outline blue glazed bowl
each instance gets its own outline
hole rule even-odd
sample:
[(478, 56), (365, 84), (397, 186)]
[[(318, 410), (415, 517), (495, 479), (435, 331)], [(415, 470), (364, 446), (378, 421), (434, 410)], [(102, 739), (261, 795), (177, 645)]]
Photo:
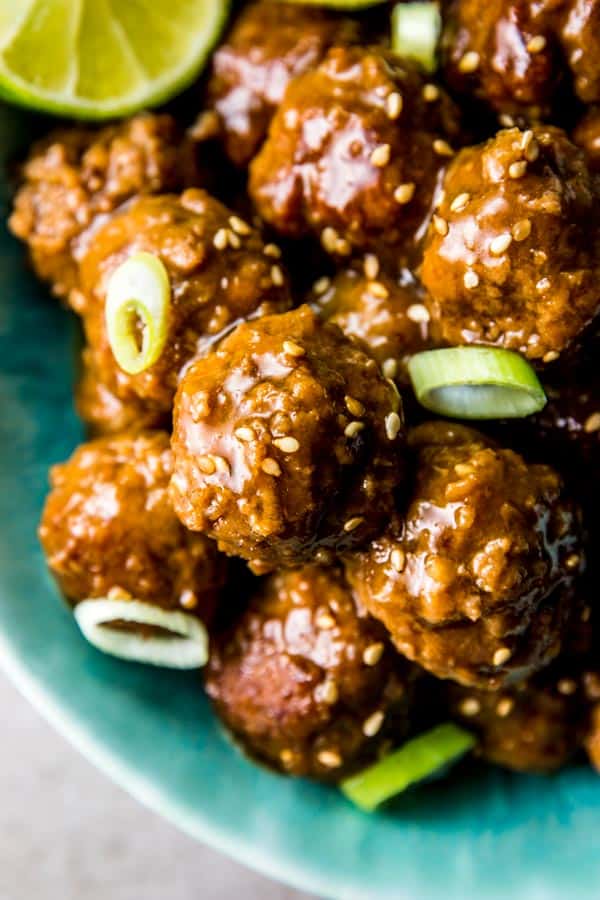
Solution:
[[(27, 270), (21, 248), (0, 225), (0, 657), (3, 666), (30, 700), (89, 758), (135, 796), (191, 834), (271, 876), (328, 897), (413, 900), (597, 900), (600, 896), (600, 779), (584, 766), (547, 778), (522, 777), (469, 766), (449, 780), (416, 789), (376, 816), (362, 815), (332, 789), (276, 776), (247, 763), (224, 737), (203, 696), (198, 676), (158, 671), (104, 657), (84, 642), (47, 575), (35, 531), (46, 489), (48, 466), (66, 457), (83, 436), (72, 407), (74, 323)], [(30, 137), (36, 122), (9, 108), (0, 108), (0, 144), (5, 159), (13, 158)], [(10, 201), (9, 179), (4, 175), (0, 186), (1, 218), (4, 223)]]

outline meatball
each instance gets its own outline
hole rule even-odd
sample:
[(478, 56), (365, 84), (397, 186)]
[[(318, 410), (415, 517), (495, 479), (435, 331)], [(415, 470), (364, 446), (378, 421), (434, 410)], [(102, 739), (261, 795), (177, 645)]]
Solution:
[(453, 0), (446, 5), (442, 47), (447, 81), (457, 90), (474, 95), (484, 100), (501, 113), (520, 114), (533, 118), (549, 115), (558, 90), (566, 74), (578, 96), (586, 103), (600, 100), (600, 2), (596, 0), (547, 0), (540, 2), (524, 0)]
[(588, 708), (579, 672), (572, 666), (553, 664), (549, 669), (522, 683), (498, 692), (467, 689), (455, 685), (449, 689), (449, 708), (452, 716), (479, 736), (479, 752), (484, 759), (506, 768), (523, 772), (546, 772), (556, 770), (565, 765), (581, 746), (586, 729)]
[(173, 444), (175, 463), (172, 490), (176, 510), (185, 526), (217, 539), (221, 550), (250, 560), (253, 570), (259, 573), (280, 565), (290, 567), (314, 560), (322, 561), (330, 551), (356, 546), (378, 531), (393, 506), (392, 492), (402, 478), (402, 406), (393, 384), (382, 377), (378, 365), (335, 326), (321, 323), (315, 313), (307, 305), (285, 315), (269, 316), (240, 326), (212, 353), (190, 366), (180, 384), (175, 401)]
[(262, 217), (282, 233), (293, 237), (312, 232), (319, 235), (325, 250), (345, 258), (354, 248), (388, 254), (397, 267), (399, 250), (409, 253), (429, 212), (434, 189), (440, 169), (452, 152), (447, 140), (458, 138), (457, 112), (442, 90), (426, 83), (418, 69), (381, 49), (333, 48), (318, 67), (292, 81), (273, 120), (267, 140), (251, 165), (249, 191)]
[(51, 571), (68, 601), (74, 606), (82, 600), (92, 598), (137, 599), (168, 610), (184, 609), (206, 620), (212, 616), (218, 593), (224, 582), (225, 569), (214, 543), (185, 529), (175, 515), (168, 495), (172, 461), (168, 434), (157, 430), (94, 440), (79, 447), (68, 462), (52, 468), (51, 489), (43, 512), (39, 534)]
[(594, 318), (600, 305), (598, 289), (600, 234), (593, 181), (582, 154), (558, 128), (540, 127), (522, 132), (515, 128), (502, 131), (484, 144), (462, 150), (450, 164), (444, 178), (442, 193), (426, 237), (421, 277), (431, 299), (432, 333), (436, 339), (452, 344), (485, 343), (517, 351), (536, 361), (551, 362), (577, 339)]
[(573, 133), (573, 139), (574, 143), (581, 147), (584, 152), (589, 169), (596, 173), (600, 173), (600, 106), (595, 106), (590, 108), (578, 123)]
[[(147, 410), (169, 414), (182, 366), (208, 348), (223, 332), (248, 316), (256, 316), (289, 308), (290, 303), (286, 277), (257, 232), (203, 190), (189, 189), (179, 196), (140, 197), (110, 218), (96, 233), (81, 261), (81, 303), (77, 308), (83, 317), (85, 333), (90, 349), (90, 362), (99, 380), (109, 392), (127, 403), (141, 398)], [(154, 365), (137, 375), (127, 374), (118, 367), (107, 338), (104, 310), (108, 280), (117, 267), (129, 256), (142, 251), (159, 256), (167, 271), (171, 287), (169, 333), (163, 353)]]
[[(269, 124), (292, 78), (310, 70), (318, 64), (332, 44), (345, 44), (358, 39), (358, 24), (352, 20), (324, 10), (264, 0), (246, 6), (236, 21), (225, 44), (218, 48), (213, 57), (212, 72), (208, 87), (209, 109), (217, 113), (227, 155), (236, 165), (245, 166), (258, 151), (266, 135)], [(202, 117), (204, 123), (210, 120)]]
[(372, 761), (394, 741), (402, 740), (408, 729), (416, 670), (393, 651), (382, 626), (358, 609), (338, 569), (309, 566), (271, 575), (252, 599), (249, 607), (230, 631), (214, 638), (206, 674), (206, 688), (222, 720), (253, 756), (291, 774), (337, 781)]
[(100, 380), (90, 359), (91, 352), (88, 346), (82, 352), (80, 377), (75, 389), (75, 399), (77, 412), (95, 436), (114, 434), (127, 430), (161, 428), (169, 429), (171, 418), (170, 414), (147, 408), (141, 398), (132, 393), (125, 399), (118, 397)]
[(332, 280), (325, 278), (316, 282), (313, 292), (314, 306), (324, 320), (338, 325), (345, 334), (362, 342), (381, 366), (385, 376), (404, 384), (410, 383), (406, 364), (412, 355), (429, 347), (429, 312), (424, 304), (421, 288), (407, 270), (399, 280), (379, 272), (377, 256), (367, 255), (362, 273), (355, 268), (341, 269)]
[(197, 183), (199, 177), (190, 141), (184, 140), (172, 116), (145, 113), (99, 130), (88, 128), (73, 128), (53, 132), (33, 147), (23, 169), (23, 183), (16, 196), (9, 225), (14, 234), (28, 244), (35, 272), (44, 280), (49, 281), (55, 294), (65, 298), (78, 283), (77, 262), (93, 232), (94, 223), (135, 195), (176, 190)]
[(416, 457), (415, 483), (406, 510), (391, 520), (387, 530), (364, 551), (346, 559), (348, 577), (361, 603), (387, 626), (399, 651), (437, 676), (490, 690), (521, 680), (550, 662), (560, 652), (563, 627), (575, 605), (573, 595), (575, 577), (584, 565), (579, 513), (564, 495), (560, 476), (547, 465), (529, 465), (513, 451), (501, 448), (473, 430), (442, 422), (429, 422), (413, 430), (409, 440)]

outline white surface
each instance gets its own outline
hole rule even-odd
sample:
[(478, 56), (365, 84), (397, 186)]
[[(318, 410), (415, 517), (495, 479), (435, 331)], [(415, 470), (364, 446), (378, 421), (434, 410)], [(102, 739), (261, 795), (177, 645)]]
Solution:
[(98, 772), (45, 723), (0, 673), (0, 900), (181, 900), (310, 900), (309, 896), (270, 882), (195, 842), (143, 808)]

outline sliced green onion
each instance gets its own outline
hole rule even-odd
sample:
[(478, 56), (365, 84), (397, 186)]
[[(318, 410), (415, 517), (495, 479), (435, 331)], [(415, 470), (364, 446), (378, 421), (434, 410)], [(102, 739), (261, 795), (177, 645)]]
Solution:
[(521, 418), (539, 411), (546, 403), (545, 393), (531, 365), (518, 353), (496, 348), (474, 347), (458, 347), (421, 352), (413, 356), (407, 365), (415, 393), (420, 404), (431, 411), (443, 416), (467, 419)]
[(427, 72), (434, 72), (437, 67), (437, 45), (441, 30), (441, 16), (438, 4), (434, 2), (415, 2), (413, 3), (400, 3), (395, 6), (392, 16), (392, 49), (396, 54), (417, 60)]
[(438, 771), (456, 761), (476, 744), (474, 736), (452, 723), (445, 723), (409, 741), (397, 750), (361, 772), (347, 779), (340, 784), (340, 788), (348, 799), (365, 811), (371, 812), (378, 806), (413, 785), (431, 776)]
[(111, 276), (108, 284), (105, 311), (105, 316), (108, 339), (118, 365), (126, 372), (133, 375), (145, 371), (157, 361), (163, 351), (168, 333), (168, 323), (171, 291), (168, 274), (161, 260), (148, 253), (140, 253), (130, 257), (117, 268)]
[[(197, 618), (183, 612), (165, 610), (138, 600), (115, 600), (100, 598), (86, 599), (78, 604), (74, 611), (75, 618), (83, 634), (90, 643), (103, 652), (124, 659), (169, 668), (190, 669), (203, 667), (208, 659), (208, 640), (206, 628)], [(170, 633), (162, 636), (143, 636), (143, 631), (111, 629), (109, 624), (122, 622), (143, 626), (152, 626)]]

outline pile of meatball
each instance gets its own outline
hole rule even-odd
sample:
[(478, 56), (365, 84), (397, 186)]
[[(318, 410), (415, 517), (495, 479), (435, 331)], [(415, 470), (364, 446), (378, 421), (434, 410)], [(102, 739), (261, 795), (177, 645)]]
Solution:
[[(600, 426), (600, 386), (594, 359), (600, 298), (600, 13), (600, 0), (452, 0), (444, 3), (439, 72), (435, 76), (389, 50), (389, 10), (350, 15), (271, 0), (243, 4), (201, 84), (172, 112), (145, 113), (103, 128), (64, 127), (34, 145), (24, 165), (9, 227), (26, 244), (34, 270), (81, 320), (84, 337), (76, 404), (92, 438), (54, 470), (39, 532), (51, 571), (71, 605), (93, 598), (130, 598), (198, 617), (210, 631), (210, 653), (203, 683), (219, 717), (251, 757), (287, 773), (336, 782), (383, 756), (413, 733), (450, 718), (476, 733), (481, 757), (513, 770), (556, 770), (583, 749), (600, 769), (600, 666), (594, 604)], [(545, 410), (527, 420), (485, 422), (479, 431), (460, 422), (429, 418), (414, 398), (406, 366), (412, 355), (427, 349), (476, 343), (520, 352), (535, 366), (549, 396)], [(156, 363), (134, 376), (119, 369), (108, 340), (104, 312), (109, 276), (132, 254), (144, 251), (161, 259), (172, 289), (167, 345)]]

